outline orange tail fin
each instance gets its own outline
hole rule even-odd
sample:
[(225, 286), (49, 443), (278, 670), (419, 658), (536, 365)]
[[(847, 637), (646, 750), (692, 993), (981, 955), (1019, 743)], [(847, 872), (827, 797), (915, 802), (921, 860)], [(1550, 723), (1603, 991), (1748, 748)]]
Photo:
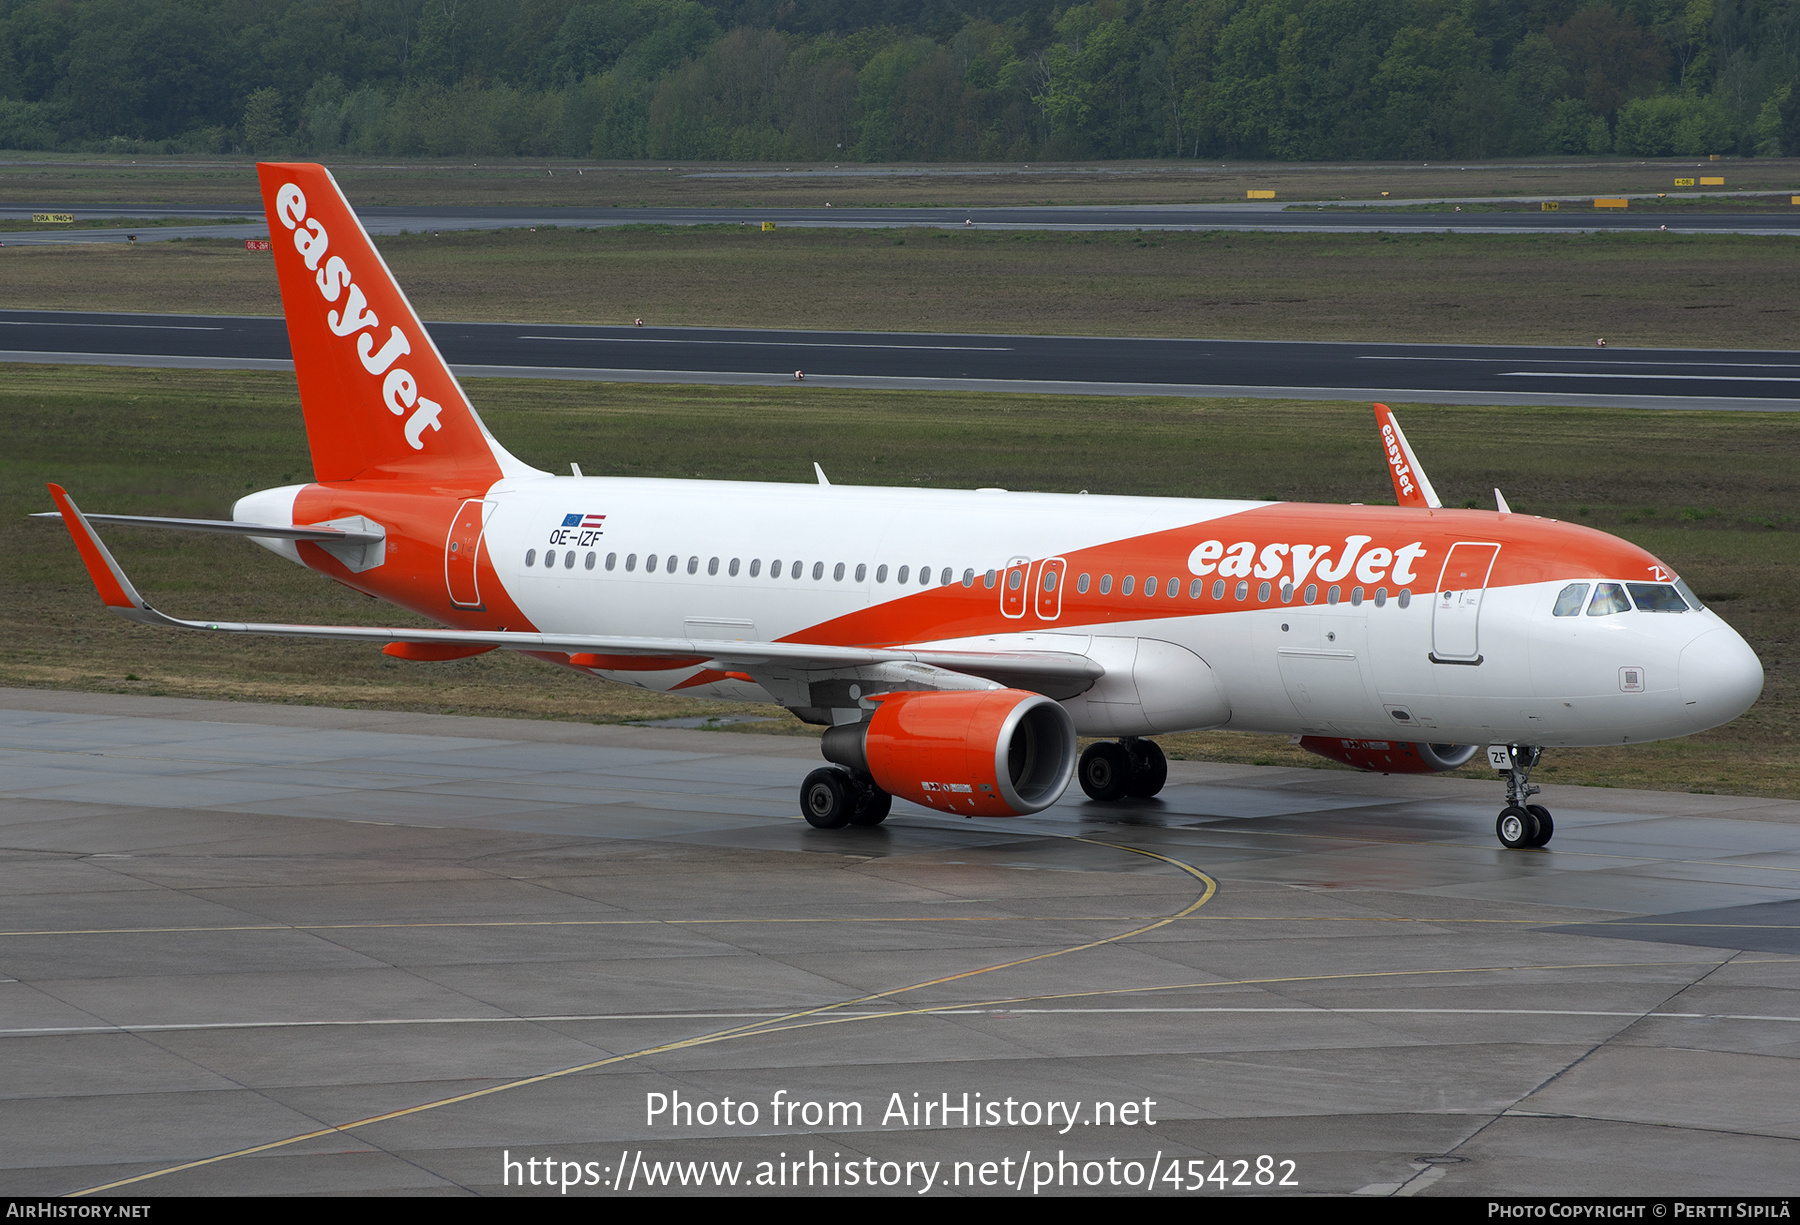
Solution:
[(258, 168), (316, 479), (323, 482), (375, 479), (427, 479), (483, 488), (504, 476), (533, 475), (534, 471), (507, 453), (489, 434), (329, 172), (319, 165), (262, 163)]

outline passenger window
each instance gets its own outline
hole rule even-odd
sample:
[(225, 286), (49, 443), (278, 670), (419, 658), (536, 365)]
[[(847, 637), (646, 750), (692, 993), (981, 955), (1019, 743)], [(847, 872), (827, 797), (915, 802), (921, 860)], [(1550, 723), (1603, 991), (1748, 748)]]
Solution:
[(854, 581), (860, 584), (865, 581), (867, 571), (867, 567), (866, 563), (859, 563), (856, 567), (854, 577)]
[(614, 570), (617, 562), (617, 554), (614, 552), (607, 555), (604, 568), (609, 572)]
[[(1078, 577), (1077, 584), (1077, 591), (1082, 594), (1086, 594), (1090, 586), (1090, 577), (1088, 573), (1083, 573)], [(990, 572), (990, 581), (991, 577), (992, 572)]]
[(790, 578), (797, 580), (802, 577), (804, 563), (797, 560), (791, 563), (790, 570)]
[(833, 577), (834, 581), (842, 581), (846, 572), (846, 567), (845, 563), (840, 562), (835, 565), (833, 572)]
[(945, 586), (950, 585), (953, 580), (954, 574), (952, 567), (944, 567), (939, 577), (939, 585)]
[(876, 574), (876, 582), (883, 584), (887, 581), (888, 567), (885, 563), (877, 567)]
[(1318, 591), (1316, 584), (1308, 584), (1304, 592), (1304, 601), (1308, 606), (1316, 603)]
[(535, 565), (536, 557), (536, 549), (529, 550), (525, 556), (525, 566), (528, 567)]
[(903, 585), (908, 581), (908, 577), (910, 573), (910, 566), (902, 565), (898, 570), (896, 576), (896, 583)]
[(707, 571), (710, 576), (716, 576), (719, 570), (720, 562), (720, 558), (714, 557), (709, 560)]
[[(1257, 599), (1261, 602), (1265, 602), (1269, 600), (1271, 592), (1271, 585), (1268, 581), (1264, 581), (1259, 586)], [(1357, 590), (1357, 602), (1360, 602), (1360, 587)]]
[(760, 559), (752, 559), (748, 571), (748, 576), (752, 578), (759, 577), (762, 563)]
[(1375, 592), (1374, 597), (1374, 602), (1377, 608), (1385, 607), (1387, 601), (1388, 595), (1387, 591), (1385, 587), (1378, 587)]
[(1135, 577), (1127, 575), (1123, 578), (1121, 584), (1121, 594), (1125, 596), (1129, 596), (1133, 594), (1135, 581)]
[(1043, 592), (1050, 593), (1055, 591), (1057, 583), (1057, 573), (1053, 570), (1046, 568), (1043, 574), (1041, 585)]
[(812, 576), (815, 582), (822, 579), (824, 574), (824, 563), (820, 561), (814, 563)]
[(1580, 614), (1589, 589), (1589, 584), (1582, 582), (1569, 584), (1560, 591), (1553, 608), (1553, 617), (1572, 617)]
[(1247, 580), (1241, 580), (1236, 584), (1235, 594), (1236, 600), (1240, 602), (1245, 601), (1248, 595), (1249, 586)]
[(972, 589), (975, 579), (975, 573), (972, 568), (965, 570), (962, 580), (962, 585), (967, 589)]
[(646, 556), (645, 565), (646, 573), (656, 573), (658, 566), (658, 555), (652, 554)]
[(1617, 583), (1601, 583), (1596, 585), (1595, 594), (1587, 612), (1588, 616), (1601, 616), (1628, 611), (1630, 607), (1623, 586)]
[(1223, 580), (1215, 580), (1213, 585), (1211, 598), (1216, 601), (1223, 600), (1225, 592), (1225, 584)]
[(783, 568), (783, 564), (781, 560), (778, 559), (771, 561), (769, 571), (771, 579), (776, 580), (782, 578)]
[(728, 569), (728, 576), (735, 577), (740, 573), (740, 559), (734, 558), (729, 562)]
[(625, 564), (625, 568), (627, 572), (631, 572), (635, 570), (637, 559), (637, 555), (634, 553), (628, 555)]
[(1335, 606), (1340, 602), (1340, 587), (1334, 584), (1329, 589), (1327, 595), (1327, 604)]
[(573, 569), (576, 561), (576, 552), (570, 549), (566, 554), (564, 561), (564, 569)]
[(1409, 607), (1412, 598), (1412, 594), (1409, 588), (1402, 588), (1398, 594), (1398, 604), (1401, 609), (1405, 609)]
[[(997, 571), (990, 569), (985, 572), (984, 579), (984, 584), (986, 588), (991, 589), (995, 586), (997, 579)], [(1082, 591), (1086, 589), (1084, 584)]]
[(1361, 586), (1357, 586), (1352, 589), (1350, 600), (1353, 607), (1359, 606), (1363, 603), (1364, 597), (1364, 591)]
[(1008, 576), (1008, 589), (1015, 591), (1019, 589), (1022, 583), (1023, 572), (1023, 568), (1013, 568)]
[(921, 586), (929, 585), (931, 581), (931, 567), (927, 565), (919, 567), (918, 577), (918, 581)]
[(1674, 586), (1664, 584), (1632, 583), (1627, 585), (1632, 599), (1638, 610), (1649, 612), (1685, 612), (1688, 608)]
[(1100, 594), (1104, 595), (1109, 594), (1112, 588), (1113, 580), (1111, 574), (1101, 576), (1100, 585)]
[(1202, 595), (1205, 581), (1199, 578), (1194, 578), (1190, 585), (1190, 599), (1200, 599)]
[(693, 575), (697, 573), (699, 564), (699, 560), (697, 556), (691, 556), (688, 560), (686, 569), (689, 575)]
[(594, 569), (597, 561), (597, 555), (593, 552), (589, 552), (586, 556), (584, 564), (584, 568), (590, 571)]
[(1144, 594), (1148, 597), (1154, 597), (1157, 591), (1158, 579), (1154, 576), (1150, 576), (1146, 578), (1144, 586)]
[(1279, 591), (1280, 598), (1283, 603), (1290, 603), (1294, 597), (1295, 591), (1293, 584), (1291, 580), (1284, 580)]

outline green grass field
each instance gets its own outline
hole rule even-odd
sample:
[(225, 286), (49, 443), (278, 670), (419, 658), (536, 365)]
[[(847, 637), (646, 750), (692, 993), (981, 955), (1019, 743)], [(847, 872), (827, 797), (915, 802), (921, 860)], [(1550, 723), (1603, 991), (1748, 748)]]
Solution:
[[(241, 493), (310, 476), (292, 377), (275, 374), (10, 366), (0, 378), (0, 594), (9, 613), (0, 651), (0, 684), (605, 721), (744, 711), (743, 707), (645, 695), (497, 653), (451, 664), (404, 664), (363, 646), (205, 637), (136, 627), (103, 612), (61, 526), (24, 517), (50, 506), (42, 482), (63, 482), (87, 510), (220, 517)], [(816, 459), (836, 482), (1382, 503), (1392, 498), (1367, 404), (839, 391), (802, 386), (774, 389), (670, 387), (474, 380), (469, 388), (494, 432), (524, 459), (556, 472), (577, 461), (588, 474), (808, 481)], [(1800, 419), (1790, 415), (1420, 406), (1397, 407), (1445, 502), (1487, 505), (1497, 484), (1516, 511), (1573, 519), (1642, 543), (1680, 571), (1759, 650), (1769, 679), (1758, 707), (1730, 726), (1671, 744), (1553, 753), (1541, 780), (1800, 797), (1794, 738), (1800, 701), (1793, 637), (1800, 587), (1800, 526), (1795, 517)], [(237, 540), (111, 528), (106, 537), (150, 599), (176, 616), (407, 624), (407, 617)], [(1323, 766), (1279, 738), (1209, 732), (1162, 739), (1175, 756)], [(787, 718), (752, 730), (801, 731)]]
[[(1800, 312), (1794, 293), (1800, 248), (1790, 236), (1574, 235), (1367, 235), (778, 230), (728, 226), (521, 230), (384, 237), (379, 248), (427, 319), (527, 321), (782, 328), (1205, 337), (1299, 340), (1590, 345), (1601, 335), (1613, 345), (1788, 349)], [(231, 240), (0, 249), (0, 304), (10, 308), (131, 310), (274, 315), (281, 309), (270, 257)]]

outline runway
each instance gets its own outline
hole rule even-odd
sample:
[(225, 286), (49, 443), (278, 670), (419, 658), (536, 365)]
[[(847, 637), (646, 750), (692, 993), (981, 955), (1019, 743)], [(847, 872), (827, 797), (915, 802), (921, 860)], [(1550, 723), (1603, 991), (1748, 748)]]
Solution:
[[(711, 1193), (862, 1194), (844, 1171), (866, 1171), (886, 1194), (1787, 1194), (1800, 1152), (1792, 1095), (1800, 1044), (1800, 803), (1547, 786), (1559, 831), (1549, 851), (1507, 853), (1494, 842), (1495, 782), (1178, 763), (1160, 800), (1106, 806), (1071, 797), (1032, 819), (961, 823), (903, 803), (878, 830), (814, 831), (798, 818), (795, 789), (818, 755), (811, 739), (0, 689), (0, 1046), (8, 1071), (0, 1120), (0, 1191), (8, 1195), (549, 1194), (537, 1171), (575, 1172), (579, 1193)], [(967, 1095), (1002, 1116), (990, 1125), (911, 1113)], [(753, 1185), (762, 1162), (786, 1185)]]
[[(1586, 198), (1553, 212), (1401, 211), (1332, 202), (1284, 202), (1245, 204), (794, 208), (732, 207), (468, 207), (360, 206), (355, 212), (373, 236), (432, 231), (643, 225), (774, 225), (803, 228), (933, 228), (1064, 231), (1256, 231), (1298, 233), (1569, 233), (1666, 231), (1679, 234), (1800, 234), (1800, 211), (1695, 212), (1596, 210)], [(34, 213), (68, 214), (80, 221), (155, 220), (164, 224), (132, 228), (38, 229), (0, 233), (0, 245), (32, 245), (212, 238), (268, 237), (268, 224), (255, 200), (237, 209), (120, 205), (102, 208), (42, 204), (0, 206), (0, 219), (30, 220)]]
[[(597, 381), (788, 385), (801, 370), (808, 385), (931, 390), (1030, 391), (1067, 394), (1220, 396), (1791, 411), (1800, 407), (1800, 354), (1778, 351), (1369, 344), (999, 335), (830, 332), (434, 322), (430, 334), (459, 376), (581, 379)], [(0, 361), (290, 370), (285, 322), (279, 318), (0, 310)]]

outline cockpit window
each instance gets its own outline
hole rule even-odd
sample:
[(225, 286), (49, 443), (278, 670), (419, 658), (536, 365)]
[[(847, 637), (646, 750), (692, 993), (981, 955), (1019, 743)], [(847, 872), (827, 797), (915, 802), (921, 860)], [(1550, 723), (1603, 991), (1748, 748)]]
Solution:
[(1600, 616), (1629, 611), (1631, 606), (1627, 599), (1623, 585), (1616, 583), (1605, 582), (1597, 584), (1594, 598), (1587, 611), (1588, 616)]
[(1557, 617), (1567, 617), (1579, 615), (1589, 588), (1588, 583), (1571, 583), (1563, 588), (1557, 598), (1552, 614)]
[(1652, 612), (1687, 612), (1687, 606), (1672, 584), (1630, 583), (1628, 589), (1638, 610)]
[(1695, 610), (1704, 610), (1705, 606), (1688, 585), (1682, 579), (1675, 579), (1674, 586), (1689, 607)]

